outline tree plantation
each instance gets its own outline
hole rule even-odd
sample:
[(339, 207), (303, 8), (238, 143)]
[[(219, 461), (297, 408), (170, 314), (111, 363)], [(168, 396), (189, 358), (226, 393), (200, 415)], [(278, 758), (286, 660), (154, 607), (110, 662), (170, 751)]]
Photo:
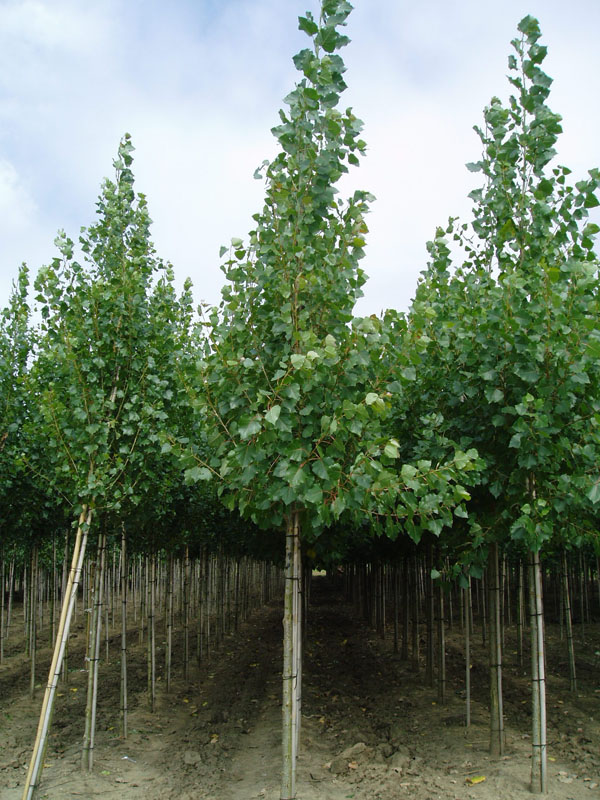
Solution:
[[(221, 305), (194, 310), (189, 283), (177, 294), (173, 268), (154, 252), (147, 199), (135, 190), (132, 140), (126, 133), (119, 145), (112, 178), (102, 184), (95, 221), (74, 241), (62, 230), (56, 238), (57, 256), (32, 279), (23, 265), (0, 325), (0, 785), (7, 798), (86, 796), (236, 798), (462, 798), (470, 795), (520, 797), (523, 788), (560, 798), (590, 796), (600, 769), (583, 722), (573, 730), (555, 709), (572, 702), (575, 717), (600, 713), (593, 677), (600, 658), (600, 542), (597, 531), (600, 490), (600, 289), (595, 237), (600, 229), (587, 215), (598, 204), (599, 170), (577, 181), (555, 159), (562, 119), (548, 105), (552, 79), (541, 69), (546, 55), (537, 19), (521, 19), (509, 58), (509, 99), (492, 98), (476, 131), (482, 144), (478, 160), (467, 165), (475, 179), (471, 220), (452, 218), (434, 233), (410, 310), (359, 318), (352, 313), (366, 278), (361, 267), (372, 195), (360, 190), (343, 199), (335, 185), (367, 155), (361, 121), (343, 104), (345, 25), (353, 6), (343, 0), (322, 0), (319, 12), (298, 18), (309, 44), (293, 58), (299, 76), (273, 129), (278, 153), (254, 174), (264, 185), (264, 202), (247, 237), (222, 248), (224, 283)], [(163, 753), (163, 774), (180, 755), (187, 783), (145, 785)], [(105, 760), (115, 753), (133, 770), (142, 741), (154, 756), (127, 779)], [(32, 718), (25, 743), (14, 734), (16, 713)], [(509, 786), (500, 772), (511, 758), (519, 778)], [(485, 754), (487, 776), (474, 769), (474, 745)], [(453, 747), (453, 763), (420, 747)], [(78, 765), (60, 779), (52, 776), (58, 760)], [(277, 744), (264, 731), (272, 709), (277, 721)], [(347, 741), (353, 712), (361, 717), (355, 741)], [(430, 773), (448, 763), (442, 783)]]

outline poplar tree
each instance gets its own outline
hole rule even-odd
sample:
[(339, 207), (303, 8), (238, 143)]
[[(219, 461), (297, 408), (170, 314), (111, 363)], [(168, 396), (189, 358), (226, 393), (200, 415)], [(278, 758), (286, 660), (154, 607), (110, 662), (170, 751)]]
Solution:
[(189, 481), (217, 478), (222, 501), (264, 528), (286, 531), (286, 587), (284, 604), (283, 735), (282, 800), (295, 798), (295, 770), (300, 720), (300, 542), (310, 543), (327, 527), (344, 516), (371, 520), (367, 530), (380, 529), (397, 537), (401, 522), (438, 528), (440, 518), (469, 495), (453, 483), (461, 472), (473, 466), (474, 453), (458, 453), (439, 467), (427, 461), (398, 470), (399, 443), (385, 434), (382, 424), (390, 407), (389, 396), (402, 387), (390, 365), (406, 356), (394, 353), (395, 343), (383, 322), (377, 318), (355, 319), (352, 312), (366, 278), (360, 265), (367, 231), (366, 216), (373, 197), (360, 189), (346, 201), (338, 199), (335, 184), (366, 151), (361, 123), (351, 109), (338, 110), (339, 99), (345, 89), (343, 60), (337, 52), (350, 41), (341, 31), (353, 6), (343, 0), (323, 0), (318, 20), (309, 11), (298, 23), (313, 45), (293, 57), (302, 78), (285, 100), (287, 106), (273, 132), (279, 144), (279, 155), (256, 172), (265, 182), (265, 202), (246, 243), (233, 238), (224, 269), (227, 280), (220, 307), (212, 310), (207, 321), (203, 356), (198, 363), (196, 403), (206, 431), (206, 442), (197, 444), (186, 474)]
[[(431, 262), (418, 289), (409, 320), (415, 337), (429, 341), (419, 378), (415, 415), (436, 403), (443, 432), (466, 447), (476, 447), (487, 465), (469, 513), (477, 519), (476, 544), (496, 554), (498, 544), (513, 540), (524, 544), (528, 552), (532, 643), (532, 790), (547, 791), (544, 658), (540, 554), (577, 525), (584, 535), (600, 496), (598, 466), (600, 328), (598, 323), (599, 273), (593, 241), (600, 228), (588, 219), (589, 209), (598, 206), (599, 170), (591, 169), (587, 177), (570, 186), (568, 167), (552, 165), (562, 119), (546, 105), (552, 81), (541, 66), (547, 54), (537, 20), (529, 16), (520, 21), (509, 62), (509, 79), (513, 92), (507, 105), (494, 96), (484, 113), (484, 125), (476, 127), (482, 146), (481, 159), (466, 166), (484, 177), (483, 186), (469, 194), (475, 202), (471, 224), (451, 220), (429, 245)], [(492, 751), (502, 752), (501, 704), (492, 698), (492, 729), (501, 739), (492, 742)], [(452, 249), (458, 245), (462, 252), (463, 262), (454, 270)], [(491, 664), (501, 666), (500, 645), (491, 655)], [(501, 693), (501, 679), (496, 675), (497, 691)]]
[[(152, 287), (161, 271), (166, 281), (170, 280), (149, 239), (150, 218), (145, 197), (134, 192), (132, 144), (128, 134), (119, 145), (114, 181), (105, 180), (97, 205), (98, 221), (83, 231), (78, 242), (83, 259), (77, 261), (75, 243), (61, 232), (55, 241), (61, 254), (39, 272), (35, 284), (42, 315), (41, 338), (31, 377), (36, 391), (38, 416), (30, 422), (44, 438), (46, 456), (43, 462), (35, 452), (25, 454), (25, 462), (34, 473), (43, 474), (77, 522), (72, 562), (36, 740), (23, 798), (33, 798), (39, 784), (54, 699), (90, 529), (94, 517), (109, 511), (124, 511), (139, 504), (153, 484), (152, 458), (159, 451), (158, 432), (167, 417), (166, 409), (173, 394), (169, 376), (174, 370), (174, 359), (164, 307), (168, 298), (159, 283), (153, 300)], [(85, 767), (92, 768), (97, 659), (89, 666), (96, 673), (89, 690), (95, 697), (88, 709), (83, 747), (87, 754)], [(104, 546), (103, 537), (97, 538), (100, 555)]]

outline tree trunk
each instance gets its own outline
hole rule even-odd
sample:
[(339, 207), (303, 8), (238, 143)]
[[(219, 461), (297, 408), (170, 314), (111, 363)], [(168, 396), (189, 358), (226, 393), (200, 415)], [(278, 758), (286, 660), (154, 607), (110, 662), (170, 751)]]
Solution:
[(296, 723), (298, 708), (297, 700), (299, 695), (298, 680), (300, 676), (294, 672), (294, 666), (297, 665), (298, 619), (293, 610), (299, 606), (297, 600), (299, 577), (297, 573), (300, 562), (300, 540), (299, 515), (297, 511), (293, 511), (287, 520), (286, 537), (284, 612), (283, 621), (284, 634), (283, 651), (283, 728), (282, 732), (283, 752), (283, 767), (282, 771), (281, 800), (293, 800), (296, 796), (296, 785), (297, 728)]
[(106, 538), (104, 533), (99, 537), (98, 548), (97, 567), (95, 573), (93, 591), (93, 604), (91, 616), (87, 699), (85, 717), (85, 727), (82, 751), (82, 769), (91, 772), (93, 767), (93, 753), (95, 738), (95, 730), (98, 682), (98, 669), (101, 643), (102, 609), (104, 581)]
[(546, 713), (543, 610), (541, 571), (539, 552), (531, 552), (529, 570), (529, 594), (531, 641), (532, 673), (532, 744), (531, 777), (530, 788), (533, 793), (547, 793)]
[(463, 590), (464, 596), (464, 621), (465, 643), (465, 658), (466, 662), (465, 673), (466, 724), (467, 729), (471, 725), (471, 682), (470, 678), (471, 672), (470, 654), (471, 634), (470, 608), (471, 606), (471, 578), (468, 576), (468, 586)]
[(416, 556), (413, 559), (413, 564), (411, 586), (412, 591), (410, 594), (412, 606), (412, 628), (411, 632), (412, 648), (412, 670), (419, 673), (420, 663), (419, 630), (419, 621), (420, 599), (418, 575), (419, 563)]
[(32, 550), (31, 560), (30, 583), (30, 599), (29, 606), (30, 610), (29, 627), (30, 676), (30, 696), (32, 700), (35, 695), (36, 663), (37, 639), (37, 613), (39, 576), (38, 559), (38, 549), (35, 545)]
[(524, 606), (524, 586), (523, 563), (519, 559), (518, 572), (517, 607), (517, 646), (519, 665), (523, 667), (523, 630), (525, 617)]
[(185, 552), (185, 556), (183, 574), (184, 581), (183, 586), (183, 596), (184, 612), (183, 617), (184, 639), (184, 666), (183, 675), (186, 682), (189, 680), (189, 660), (190, 656), (189, 645), (189, 628), (190, 606), (190, 566), (189, 549), (186, 545)]
[(393, 648), (394, 653), (398, 653), (399, 649), (398, 645), (399, 639), (399, 623), (398, 625), (399, 607), (398, 597), (399, 595), (399, 588), (398, 584), (399, 580), (399, 574), (398, 565), (394, 564), (392, 573), (393, 589), (393, 633), (394, 637)]
[[(125, 526), (122, 526), (121, 547), (121, 651), (120, 676), (120, 712), (121, 734), (122, 739), (127, 739), (128, 733), (128, 700), (127, 677), (127, 605), (128, 583), (128, 567)], [(134, 608), (135, 606), (135, 596), (134, 598)]]
[(488, 583), (489, 597), (488, 601), (489, 615), (489, 654), (490, 676), (490, 752), (492, 756), (501, 756), (504, 750), (503, 700), (502, 695), (502, 658), (501, 635), (501, 620), (500, 607), (501, 599), (499, 573), (498, 544), (493, 542), (490, 546), (488, 570)]
[(402, 611), (403, 615), (402, 634), (402, 641), (401, 658), (404, 662), (408, 660), (409, 644), (409, 629), (410, 615), (409, 592), (409, 560), (406, 556), (403, 563), (402, 578)]
[(148, 666), (148, 686), (149, 708), (153, 714), (155, 710), (156, 690), (156, 653), (155, 630), (156, 581), (156, 555), (153, 551), (149, 560), (149, 592), (148, 615), (148, 635), (147, 644)]
[(0, 665), (2, 665), (4, 658), (5, 628), (5, 566), (4, 551), (3, 548), (0, 558), (1, 562), (0, 571)]
[(440, 579), (437, 588), (437, 596), (438, 600), (437, 605), (437, 634), (438, 656), (438, 702), (445, 705), (446, 699), (446, 655), (445, 632), (445, 607), (443, 586)]
[(426, 651), (426, 681), (429, 686), (433, 686), (434, 678), (434, 639), (433, 634), (434, 602), (433, 584), (431, 576), (432, 566), (432, 549), (430, 544), (427, 553), (425, 581), (426, 607), (427, 648)]
[(565, 624), (570, 683), (570, 688), (571, 692), (577, 692), (577, 687), (575, 657), (573, 636), (570, 595), (567, 565), (567, 560), (566, 551), (563, 550), (561, 558), (562, 572), (562, 585), (563, 611)]
[(63, 601), (57, 634), (57, 638), (50, 668), (48, 682), (44, 696), (36, 738), (23, 792), (23, 800), (32, 800), (39, 785), (43, 766), (43, 761), (54, 703), (56, 690), (66, 643), (69, 635), (70, 624), (81, 575), (87, 541), (88, 531), (92, 516), (92, 509), (84, 506), (80, 515), (75, 543), (71, 568)]
[(166, 629), (167, 633), (166, 640), (166, 655), (165, 659), (166, 685), (167, 694), (171, 689), (172, 646), (173, 614), (173, 597), (174, 575), (174, 560), (171, 553), (168, 558), (167, 575), (167, 599), (166, 622)]

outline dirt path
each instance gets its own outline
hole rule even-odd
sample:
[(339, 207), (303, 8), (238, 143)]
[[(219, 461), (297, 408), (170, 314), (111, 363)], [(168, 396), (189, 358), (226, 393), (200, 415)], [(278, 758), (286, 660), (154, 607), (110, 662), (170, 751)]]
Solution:
[[(526, 676), (516, 666), (510, 637), (507, 641), (506, 694), (507, 752), (503, 760), (491, 760), (487, 753), (487, 686), (484, 650), (475, 643), (473, 724), (467, 732), (464, 726), (463, 664), (459, 631), (448, 632), (448, 702), (441, 708), (434, 692), (392, 650), (391, 641), (378, 638), (324, 582), (315, 581), (306, 650), (301, 753), (298, 766), (298, 800), (393, 800), (400, 797), (421, 800), (524, 800), (531, 797), (527, 787), (529, 768), (529, 691)], [(210, 660), (193, 669), (188, 687), (178, 676), (169, 695), (159, 688), (157, 711), (147, 712), (145, 649), (136, 642), (130, 654), (131, 713), (129, 739), (125, 742), (118, 737), (118, 643), (111, 644), (111, 660), (102, 665), (95, 767), (89, 776), (79, 770), (86, 674), (80, 671), (83, 625), (80, 620), (71, 644), (69, 685), (60, 689), (40, 799), (97, 798), (136, 800), (279, 800), (281, 706), (280, 701), (281, 611), (277, 603), (258, 611), (235, 635), (227, 636)], [(600, 796), (600, 688), (592, 660), (582, 660), (580, 696), (571, 697), (561, 664), (562, 652), (549, 629), (549, 664), (560, 675), (550, 681), (549, 706), (551, 800), (581, 800)], [(10, 655), (0, 670), (0, 800), (19, 800), (41, 701), (41, 688), (35, 701), (27, 699), (28, 667), (22, 655)], [(50, 652), (40, 652), (40, 675), (45, 675)], [(175, 675), (181, 676), (181, 664), (174, 663)], [(598, 627), (586, 635), (598, 638)]]

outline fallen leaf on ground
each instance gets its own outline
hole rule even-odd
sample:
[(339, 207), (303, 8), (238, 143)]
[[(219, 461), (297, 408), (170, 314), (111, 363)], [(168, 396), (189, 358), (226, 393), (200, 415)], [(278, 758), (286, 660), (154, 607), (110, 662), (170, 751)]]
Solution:
[(467, 777), (465, 782), (469, 785), (475, 785), (483, 782), (487, 779), (486, 778), (485, 776), (475, 776), (471, 777)]

